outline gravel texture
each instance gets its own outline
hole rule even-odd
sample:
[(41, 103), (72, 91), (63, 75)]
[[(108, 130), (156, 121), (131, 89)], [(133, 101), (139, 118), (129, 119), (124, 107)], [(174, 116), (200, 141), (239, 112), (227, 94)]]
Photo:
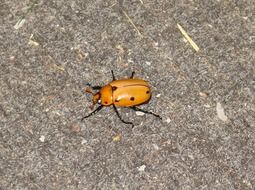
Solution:
[[(255, 186), (255, 71), (255, 5), (253, 0), (228, 1), (148, 0), (68, 0), (22, 0), (18, 1), (4, 0), (0, 2), (0, 174), (0, 190), (19, 189), (136, 189), (146, 190), (150, 189), (187, 190), (202, 189), (227, 190), (253, 190)], [(114, 70), (116, 78), (127, 78), (134, 70), (136, 77), (150, 81), (153, 91), (153, 96), (150, 102), (140, 107), (162, 115), (162, 121), (150, 115), (143, 115), (126, 108), (118, 108), (124, 119), (136, 123), (134, 128), (121, 122), (111, 107), (105, 108), (97, 114), (81, 122), (81, 118), (90, 112), (91, 94), (85, 93), (86, 84), (103, 85), (112, 80), (110, 70)], [(181, 25), (200, 49), (197, 53), (177, 28), (177, 24)]]

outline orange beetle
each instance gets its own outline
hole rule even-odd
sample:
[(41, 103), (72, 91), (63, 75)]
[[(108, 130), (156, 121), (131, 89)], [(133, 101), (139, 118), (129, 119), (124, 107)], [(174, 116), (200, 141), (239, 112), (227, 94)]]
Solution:
[(132, 109), (136, 111), (140, 111), (144, 113), (153, 115), (161, 119), (162, 119), (160, 116), (152, 112), (143, 110), (135, 106), (143, 104), (148, 103), (151, 97), (151, 90), (148, 82), (140, 79), (133, 79), (134, 73), (133, 71), (130, 78), (126, 79), (116, 80), (113, 71), (111, 71), (113, 80), (108, 84), (102, 87), (100, 86), (92, 86), (88, 84), (93, 90), (100, 90), (96, 93), (94, 95), (91, 89), (87, 89), (86, 92), (93, 94), (93, 103), (92, 110), (94, 105), (98, 103), (99, 107), (89, 114), (81, 119), (83, 120), (95, 114), (99, 111), (105, 106), (110, 106), (112, 105), (117, 115), (122, 122), (126, 124), (130, 124), (133, 126), (135, 125), (131, 122), (124, 121), (121, 117), (116, 107), (116, 106), (123, 107), (127, 107)]

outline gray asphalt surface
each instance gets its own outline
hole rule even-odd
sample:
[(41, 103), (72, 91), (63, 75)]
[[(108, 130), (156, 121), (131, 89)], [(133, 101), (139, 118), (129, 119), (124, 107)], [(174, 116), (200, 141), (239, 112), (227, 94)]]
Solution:
[[(185, 190), (204, 189), (253, 190), (255, 186), (255, 106), (254, 102), (255, 82), (254, 62), (255, 58), (255, 4), (253, 0), (230, 1), (224, 0), (188, 1), (138, 0), (134, 1), (94, 0), (18, 1), (2, 0), (0, 4), (0, 130), (0, 189), (145, 189), (181, 189)], [(149, 81), (153, 90), (153, 96), (150, 102), (140, 107), (162, 115), (162, 121), (150, 115), (141, 115), (126, 108), (119, 109), (123, 119), (134, 122), (136, 127), (132, 128), (119, 120), (111, 107), (105, 108), (96, 115), (81, 122), (81, 118), (90, 112), (91, 94), (85, 93), (86, 84), (103, 85), (111, 81), (111, 69), (115, 71), (116, 78), (127, 78), (133, 71), (137, 72), (135, 76)], [(177, 24), (181, 25), (200, 49), (197, 53), (177, 28)]]

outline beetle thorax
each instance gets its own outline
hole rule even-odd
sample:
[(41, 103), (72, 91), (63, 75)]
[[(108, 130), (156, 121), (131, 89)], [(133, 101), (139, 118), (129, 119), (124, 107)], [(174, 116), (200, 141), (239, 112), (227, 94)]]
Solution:
[(103, 106), (107, 106), (112, 105), (113, 101), (113, 92), (112, 87), (111, 85), (107, 85), (101, 88), (99, 93), (101, 94), (100, 100), (100, 104), (105, 105)]

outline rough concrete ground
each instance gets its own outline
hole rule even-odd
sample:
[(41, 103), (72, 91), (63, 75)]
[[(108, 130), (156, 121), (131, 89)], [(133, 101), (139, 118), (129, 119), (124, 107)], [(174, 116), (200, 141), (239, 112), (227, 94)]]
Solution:
[[(255, 183), (255, 106), (254, 101), (255, 19), (255, 5), (253, 0), (230, 1), (226, 0), (219, 1), (207, 0), (203, 1), (143, 0), (122, 1), (108, 0), (47, 0), (22, 0), (18, 1), (2, 0), (0, 4), (0, 127), (0, 189), (173, 189), (220, 189), (254, 189)], [(106, 108), (96, 115), (80, 123), (80, 118), (90, 112), (91, 95), (84, 92), (87, 82), (100, 86), (111, 80), (110, 69), (114, 69), (117, 78), (128, 77), (132, 71), (136, 71), (136, 76), (150, 81), (154, 94), (149, 104), (140, 107), (158, 113), (163, 117), (162, 121), (149, 115), (140, 116), (128, 109), (119, 109), (123, 118), (137, 124), (133, 129), (119, 121), (112, 108)], [(177, 23), (181, 25), (201, 49), (196, 52), (177, 28)]]

